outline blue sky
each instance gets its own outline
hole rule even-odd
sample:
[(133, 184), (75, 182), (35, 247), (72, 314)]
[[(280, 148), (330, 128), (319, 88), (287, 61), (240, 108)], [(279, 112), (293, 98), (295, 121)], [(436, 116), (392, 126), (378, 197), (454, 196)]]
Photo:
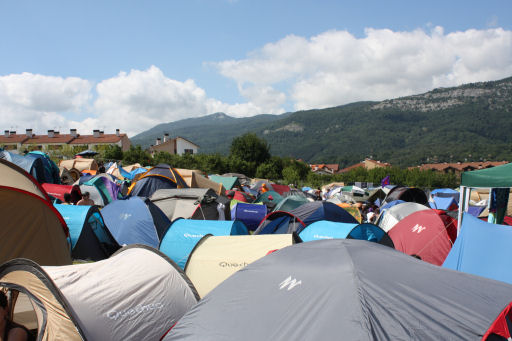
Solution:
[[(512, 1), (360, 1), (356, 2), (340, 1), (192, 0), (182, 1), (30, 1), (0, 1), (1, 60), (0, 65), (0, 112), (4, 111), (3, 128), (21, 131), (30, 126), (36, 130), (77, 128), (85, 133), (96, 127), (114, 131), (116, 125), (133, 135), (160, 123), (222, 111), (236, 117), (333, 106), (364, 99), (379, 100), (427, 91), (436, 86), (452, 86), (471, 81), (485, 81), (512, 76)], [(119, 116), (139, 120), (138, 125), (116, 122)], [(417, 69), (410, 68), (419, 61)]]

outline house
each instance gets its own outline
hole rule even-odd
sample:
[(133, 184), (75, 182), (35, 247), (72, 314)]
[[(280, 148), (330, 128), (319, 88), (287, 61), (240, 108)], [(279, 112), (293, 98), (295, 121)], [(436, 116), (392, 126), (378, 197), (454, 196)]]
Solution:
[(15, 152), (22, 152), (26, 150), (36, 150), (49, 151), (60, 150), (65, 146), (86, 146), (87, 149), (94, 149), (94, 146), (105, 145), (119, 145), (123, 151), (129, 150), (131, 143), (126, 134), (121, 134), (118, 128), (115, 134), (105, 134), (99, 130), (94, 130), (92, 135), (82, 135), (78, 134), (76, 129), (70, 129), (70, 134), (62, 134), (58, 131), (52, 130), (48, 130), (46, 135), (42, 135), (34, 134), (32, 129), (26, 129), (26, 134), (18, 134), (14, 131), (5, 130), (4, 134), (0, 138), (0, 147)]
[(310, 164), (311, 169), (313, 173), (320, 174), (325, 174), (330, 175), (338, 172), (339, 170), (339, 165), (337, 164)]
[(359, 163), (350, 166), (343, 169), (339, 171), (339, 173), (343, 173), (348, 172), (354, 169), (361, 167), (366, 169), (369, 170), (377, 168), (382, 168), (391, 167), (391, 164), (385, 162), (377, 161), (370, 159), (365, 159), (365, 160)]
[(423, 164), (419, 166), (413, 167), (408, 168), (413, 169), (418, 168), (421, 170), (431, 170), (446, 173), (454, 173), (458, 175), (463, 172), (475, 170), (480, 169), (490, 168), (509, 163), (506, 161), (500, 161), (496, 162), (487, 161), (483, 162), (468, 162), (446, 163)]
[(163, 142), (161, 138), (157, 138), (155, 145), (150, 146), (149, 150), (152, 156), (153, 155), (158, 152), (167, 152), (167, 153), (180, 155), (187, 154), (197, 154), (198, 152), (199, 146), (188, 140), (179, 136), (173, 139), (169, 138), (169, 134), (165, 133), (163, 138)]

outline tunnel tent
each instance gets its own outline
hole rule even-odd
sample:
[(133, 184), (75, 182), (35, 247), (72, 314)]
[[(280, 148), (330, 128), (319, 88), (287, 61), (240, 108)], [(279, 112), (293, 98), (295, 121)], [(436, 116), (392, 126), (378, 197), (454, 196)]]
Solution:
[(114, 201), (102, 209), (101, 213), (108, 229), (119, 245), (142, 244), (157, 248), (166, 230), (171, 222), (161, 210), (147, 198), (134, 196)]
[(56, 209), (60, 212), (66, 222), (70, 232), (71, 250), (72, 259), (91, 260), (96, 261), (108, 258), (121, 247), (115, 240), (105, 225), (100, 212), (97, 206), (73, 205), (67, 205), (55, 204)]
[(394, 247), (393, 243), (388, 234), (379, 227), (373, 224), (367, 223), (361, 224), (347, 223), (343, 223), (327, 221), (318, 221), (307, 226), (299, 233), (299, 237), (305, 242), (323, 239), (353, 239), (366, 240), (378, 243), (392, 247)]
[(13, 163), (1, 158), (0, 159), (0, 186), (4, 186), (19, 189), (33, 194), (49, 202), (51, 201), (48, 195), (44, 189), (38, 181), (31, 175), (22, 168)]
[(276, 251), (250, 264), (221, 283), (188, 312), (167, 334), (162, 340), (208, 340), (213, 334), (217, 340), (332, 340), (341, 338), (351, 340), (492, 340), (492, 334), (499, 334), (506, 339), (511, 336), (505, 320), (511, 316), (512, 285), (431, 265), (382, 245), (365, 241), (348, 239), (335, 239), (296, 244)]
[(141, 245), (133, 245), (122, 249), (109, 258), (97, 262), (76, 264), (71, 266), (44, 267), (25, 259), (14, 259), (0, 266), (0, 286), (11, 291), (27, 294), (36, 312), (38, 340), (158, 340), (165, 332), (174, 323), (200, 299), (193, 285), (181, 269), (164, 255), (156, 250)]
[(237, 271), (251, 263), (278, 249), (300, 242), (300, 238), (295, 234), (257, 235), (245, 235), (213, 236), (209, 234), (201, 238), (190, 254), (185, 267), (185, 272), (192, 282), (198, 291), (199, 295), (203, 297), (220, 283)]
[(202, 220), (189, 220), (179, 218), (170, 225), (162, 238), (158, 249), (165, 254), (175, 262), (179, 266), (184, 269), (189, 256), (191, 252), (199, 240), (207, 234), (211, 234), (215, 236), (230, 235), (248, 235), (247, 227), (240, 221), (224, 221)]
[(2, 217), (2, 222), (0, 230), (0, 263), (15, 258), (27, 258), (44, 265), (62, 265), (71, 263), (70, 251), (67, 239), (69, 232), (65, 222), (61, 215), (50, 202), (32, 193), (10, 187), (0, 186), (0, 213)]

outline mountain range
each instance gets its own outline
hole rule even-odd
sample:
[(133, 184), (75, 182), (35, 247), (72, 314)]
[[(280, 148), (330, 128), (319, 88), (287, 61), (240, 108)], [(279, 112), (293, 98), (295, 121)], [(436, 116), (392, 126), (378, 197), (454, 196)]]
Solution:
[(233, 138), (250, 131), (265, 139), (270, 145), (272, 155), (299, 158), (311, 163), (337, 163), (344, 166), (359, 162), (366, 157), (401, 166), (409, 166), (423, 163), (492, 160), (512, 160), (512, 76), (503, 80), (467, 84), (450, 88), (440, 88), (421, 94), (376, 102), (359, 102), (330, 108), (300, 111), (278, 115), (261, 115), (243, 118), (235, 118), (221, 112), (201, 117), (160, 124), (131, 138), (132, 144), (148, 147), (166, 132), (172, 137), (181, 136), (199, 145), (201, 153), (216, 153), (227, 154)]

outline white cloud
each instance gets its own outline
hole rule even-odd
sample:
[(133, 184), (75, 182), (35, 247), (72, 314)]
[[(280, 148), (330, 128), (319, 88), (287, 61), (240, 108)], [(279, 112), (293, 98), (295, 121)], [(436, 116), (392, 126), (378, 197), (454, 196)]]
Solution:
[(90, 100), (91, 83), (89, 81), (74, 77), (65, 78), (27, 73), (0, 76), (0, 106), (3, 129), (15, 129), (20, 132), (27, 128), (31, 128), (41, 133), (48, 129), (68, 128), (67, 120), (61, 113), (68, 112), (78, 112), (87, 107)]
[[(386, 29), (367, 29), (363, 38), (357, 38), (346, 31), (328, 31), (308, 39), (291, 35), (277, 42), (268, 44), (249, 55), (246, 59), (224, 61), (215, 64), (221, 74), (236, 81), (244, 97), (252, 98), (246, 89), (254, 87), (262, 89), (272, 88), (284, 83), (290, 84), (286, 100), (291, 101), (296, 110), (329, 107), (361, 100), (379, 100), (423, 92), (439, 86), (454, 86), (469, 82), (500, 79), (512, 75), (512, 32), (500, 28), (484, 30), (470, 30), (445, 34), (441, 27), (435, 27), (429, 32), (420, 29), (409, 32), (396, 32)], [(279, 100), (280, 107), (285, 99), (281, 96)]]

